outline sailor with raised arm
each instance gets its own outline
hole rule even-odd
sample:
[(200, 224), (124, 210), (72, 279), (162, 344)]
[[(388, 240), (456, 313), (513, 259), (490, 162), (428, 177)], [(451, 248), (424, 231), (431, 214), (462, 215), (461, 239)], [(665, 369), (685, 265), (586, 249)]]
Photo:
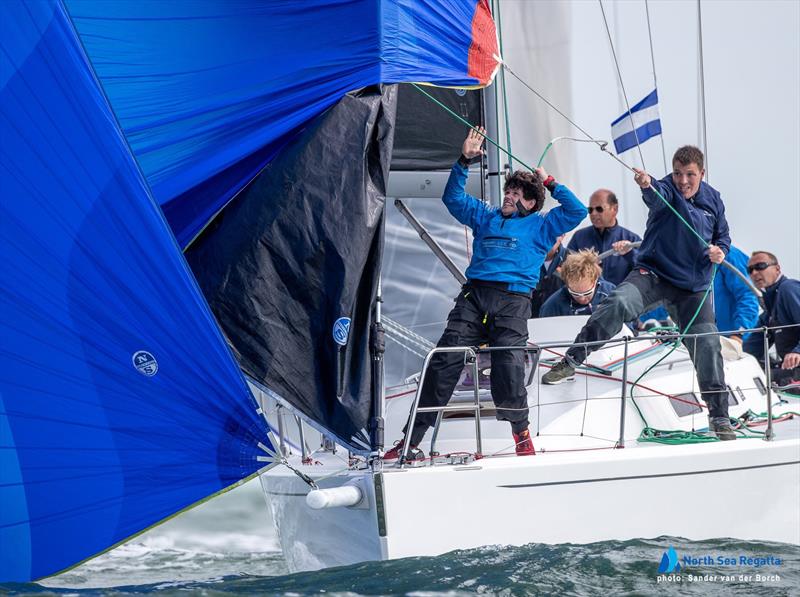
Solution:
[[(462, 155), (452, 169), (442, 200), (454, 218), (473, 231), (473, 257), (466, 271), (467, 281), (457, 298), (437, 347), (458, 347), (479, 345), (525, 347), (528, 339), (527, 322), (531, 309), (531, 293), (536, 286), (545, 257), (559, 236), (575, 228), (585, 216), (586, 209), (573, 193), (539, 167), (534, 172), (516, 171), (506, 179), (502, 207), (492, 207), (465, 192), (469, 163), (483, 154), (484, 129), (470, 131), (462, 146)], [(535, 451), (528, 429), (527, 395), (524, 383), (524, 350), (519, 350), (491, 351), (491, 393), (497, 408), (497, 419), (510, 421), (517, 455), (533, 455)], [(437, 353), (432, 357), (424, 379), (419, 403), (421, 407), (442, 406), (448, 403), (464, 365), (464, 353)], [(428, 429), (435, 422), (436, 412), (418, 413), (414, 426), (397, 445), (386, 453), (385, 459), (396, 459), (404, 454), (405, 441), (409, 440), (413, 458), (423, 457), (417, 447)], [(545, 202), (545, 187), (560, 205), (543, 214), (539, 213)]]
[[(649, 210), (646, 228), (634, 269), (597, 309), (575, 339), (576, 344), (607, 340), (619, 331), (623, 322), (628, 321), (651, 309), (663, 300), (668, 312), (685, 334), (707, 334), (684, 340), (694, 364), (703, 398), (708, 405), (710, 426), (721, 440), (735, 440), (728, 416), (728, 396), (724, 375), (720, 341), (716, 333), (715, 315), (711, 301), (705, 299), (711, 280), (712, 264), (722, 263), (730, 246), (730, 236), (723, 203), (719, 193), (704, 181), (704, 155), (697, 147), (683, 146), (674, 153), (672, 174), (656, 182), (643, 170), (636, 170), (635, 181), (642, 190), (643, 199)], [(576, 345), (567, 350), (567, 355), (541, 378), (544, 384), (556, 384), (573, 378), (576, 369), (598, 345), (587, 347)], [(705, 240), (702, 244), (694, 231)], [(654, 189), (667, 201), (662, 200)]]

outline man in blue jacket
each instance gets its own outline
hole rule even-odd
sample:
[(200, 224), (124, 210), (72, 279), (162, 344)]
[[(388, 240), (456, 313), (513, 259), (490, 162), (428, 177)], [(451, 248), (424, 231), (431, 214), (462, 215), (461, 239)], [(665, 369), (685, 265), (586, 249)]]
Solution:
[(564, 281), (565, 286), (548, 298), (541, 310), (541, 317), (548, 317), (578, 315), (591, 315), (598, 306), (614, 290), (615, 285), (601, 278), (602, 271), (597, 253), (593, 250), (583, 249), (576, 253), (572, 253), (567, 256), (561, 268), (561, 276)]
[(591, 195), (588, 208), (589, 216), (592, 225), (577, 230), (572, 237), (568, 245), (568, 250), (573, 252), (583, 249), (593, 249), (599, 254), (614, 248), (619, 253), (605, 258), (602, 263), (603, 273), (603, 278), (616, 286), (624, 280), (633, 268), (637, 252), (629, 248), (630, 243), (641, 241), (639, 235), (619, 225), (617, 220), (618, 208), (618, 200), (615, 194), (607, 189), (598, 189)]
[[(765, 251), (755, 251), (750, 258), (747, 268), (753, 282), (763, 293), (765, 309), (758, 319), (757, 327), (773, 327), (800, 324), (800, 281), (788, 278), (782, 274), (776, 255)], [(768, 333), (769, 344), (774, 344), (777, 355), (780, 361), (778, 367), (772, 370), (773, 379), (780, 385), (800, 380), (800, 326), (777, 330), (773, 330)], [(763, 360), (763, 334), (753, 333), (745, 340), (744, 350), (759, 359)]]
[[(717, 327), (719, 331), (736, 331), (755, 327), (758, 317), (759, 306), (757, 297), (746, 283), (732, 271), (725, 267), (720, 267), (714, 280), (713, 296)], [(747, 275), (747, 255), (731, 244), (726, 260), (740, 271), (743, 275)], [(740, 350), (744, 339), (744, 334), (733, 334), (727, 337), (738, 343)]]
[[(618, 332), (623, 322), (633, 319), (663, 301), (670, 315), (683, 331), (697, 313), (687, 334), (703, 334), (716, 332), (715, 317), (710, 300), (703, 301), (711, 279), (712, 264), (720, 264), (729, 250), (730, 240), (724, 205), (718, 192), (702, 180), (704, 160), (702, 152), (694, 146), (685, 146), (678, 149), (673, 157), (673, 174), (655, 182), (645, 171), (636, 170), (635, 182), (643, 189), (643, 199), (649, 210), (646, 228), (634, 269), (593, 314), (576, 338), (576, 343), (607, 340)], [(708, 406), (711, 426), (720, 440), (735, 440), (728, 416), (728, 398), (719, 338), (714, 335), (702, 335), (685, 343), (694, 364), (703, 398)], [(542, 377), (542, 383), (549, 384), (560, 383), (574, 377), (575, 370), (597, 346), (589, 348), (575, 345), (567, 351), (567, 356)], [(710, 246), (705, 247), (699, 240), (654, 192), (654, 187)]]
[[(530, 315), (532, 290), (536, 287), (542, 262), (558, 236), (572, 230), (584, 216), (585, 208), (570, 190), (559, 184), (540, 167), (534, 173), (517, 171), (506, 180), (502, 207), (492, 207), (465, 193), (469, 161), (482, 155), (483, 129), (479, 132), (471, 130), (462, 147), (462, 155), (452, 169), (442, 200), (455, 219), (473, 230), (473, 255), (466, 273), (468, 279), (457, 298), (437, 347), (477, 346), (487, 342), (492, 346), (526, 347), (528, 337), (527, 321)], [(519, 350), (491, 351), (491, 389), (498, 419), (510, 421), (517, 455), (533, 455), (535, 451), (528, 429), (527, 394), (524, 383), (524, 350)], [(437, 353), (430, 361), (423, 383), (420, 407), (443, 406), (449, 401), (464, 365), (464, 352)], [(404, 446), (407, 440), (416, 459), (422, 455), (417, 448), (428, 428), (435, 423), (436, 413), (418, 413), (414, 426), (397, 445), (385, 454), (384, 459), (395, 459), (404, 454)], [(543, 215), (539, 213), (545, 202), (545, 187), (560, 205)]]

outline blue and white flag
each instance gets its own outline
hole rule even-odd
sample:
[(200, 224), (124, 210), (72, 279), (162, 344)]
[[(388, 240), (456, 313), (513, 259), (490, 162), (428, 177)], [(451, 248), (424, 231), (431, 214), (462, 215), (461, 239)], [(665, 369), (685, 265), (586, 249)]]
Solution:
[(611, 123), (612, 136), (617, 153), (619, 154), (637, 145), (637, 137), (639, 144), (654, 136), (658, 135), (662, 132), (658, 108), (658, 101), (657, 90), (655, 90), (631, 108), (630, 112), (626, 112), (621, 116)]

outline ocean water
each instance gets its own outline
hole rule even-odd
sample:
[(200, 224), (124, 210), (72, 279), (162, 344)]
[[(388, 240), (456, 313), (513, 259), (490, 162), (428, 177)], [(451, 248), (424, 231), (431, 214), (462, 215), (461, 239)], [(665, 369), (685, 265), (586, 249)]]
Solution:
[[(479, 594), (502, 595), (615, 595), (800, 595), (800, 547), (784, 544), (727, 540), (696, 542), (670, 537), (576, 545), (532, 544), (520, 547), (493, 546), (453, 552), (440, 556), (367, 563), (313, 572), (288, 574), (258, 482), (250, 482), (170, 521), (120, 547), (59, 576), (37, 583), (0, 585), (0, 594), (31, 595), (117, 596), (151, 594), (160, 596), (287, 595), (440, 595), (447, 596)], [(658, 575), (660, 560), (671, 545), (681, 560), (685, 555), (736, 558), (781, 558), (781, 565), (737, 565), (698, 564), (669, 575)]]

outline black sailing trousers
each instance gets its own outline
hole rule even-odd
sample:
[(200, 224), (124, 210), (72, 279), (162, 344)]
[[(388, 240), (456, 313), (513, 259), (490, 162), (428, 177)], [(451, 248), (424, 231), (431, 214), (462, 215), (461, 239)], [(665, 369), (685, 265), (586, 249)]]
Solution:
[[(476, 282), (465, 284), (456, 300), (456, 304), (448, 316), (447, 326), (438, 343), (437, 347), (476, 346), (487, 342), (490, 346), (526, 346), (528, 338), (527, 322), (531, 308), (530, 297)], [(519, 350), (491, 351), (491, 372), (490, 377), (492, 398), (497, 408), (497, 419), (510, 421), (513, 433), (518, 433), (528, 427), (527, 395), (524, 383), (524, 350)], [(448, 404), (465, 363), (465, 353), (436, 353), (431, 359), (425, 377), (419, 407), (440, 406)], [(428, 428), (435, 424), (436, 413), (418, 413), (409, 442), (415, 446), (419, 444)]]
[[(662, 299), (668, 312), (682, 332), (688, 325), (703, 299), (704, 291), (692, 292), (678, 288), (647, 271), (635, 269), (626, 278), (599, 306), (575, 339), (575, 343), (607, 340), (619, 331), (622, 324), (657, 306)], [(719, 337), (711, 335), (683, 339), (693, 362), (702, 395), (708, 406), (710, 418), (728, 418), (728, 396), (724, 375), (723, 362)], [(686, 334), (702, 334), (717, 331), (712, 303), (709, 296)], [(598, 345), (593, 347), (572, 346), (566, 353), (575, 361), (581, 364), (591, 352), (602, 347)]]

